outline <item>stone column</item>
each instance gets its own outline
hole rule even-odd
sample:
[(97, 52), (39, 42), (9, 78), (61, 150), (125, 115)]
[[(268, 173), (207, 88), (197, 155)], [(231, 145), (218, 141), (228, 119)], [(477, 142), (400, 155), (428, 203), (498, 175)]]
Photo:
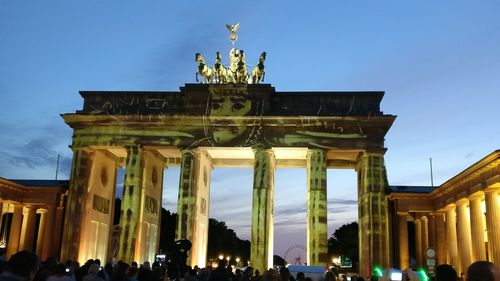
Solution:
[(421, 219), (416, 219), (414, 220), (415, 228), (415, 250), (417, 266), (421, 266), (423, 265), (422, 246), (422, 223)]
[(10, 229), (9, 238), (7, 245), (7, 250), (6, 257), (7, 259), (18, 251), (20, 240), (21, 229), (23, 217), (23, 206), (22, 204), (14, 203), (14, 210), (12, 218), (12, 221)]
[(275, 159), (273, 151), (259, 148), (254, 150), (255, 157), (254, 162), (253, 196), (252, 211), (251, 244), (251, 266), (261, 272), (273, 266), (273, 231), (274, 185)]
[[(141, 196), (139, 220), (135, 248), (135, 261), (140, 262), (155, 260), (155, 255), (158, 251), (158, 243), (160, 235), (160, 225), (161, 203), (163, 182), (164, 158), (154, 150), (145, 150), (143, 156), (143, 180)], [(193, 247), (189, 255), (192, 256), (197, 245), (196, 240), (191, 240)]]
[(45, 224), (47, 213), (48, 212), (44, 209), (40, 209), (41, 214), (39, 224), (37, 239), (36, 248), (36, 253), (38, 256), (42, 256), (44, 237), (45, 233), (45, 229), (46, 223)]
[(429, 247), (428, 238), (428, 218), (424, 216), (424, 217), (421, 218), (422, 230), (422, 265), (424, 265), (425, 261), (425, 250)]
[(473, 195), (469, 197), (469, 202), (470, 220), (471, 226), (472, 246), (473, 261), (485, 261), (486, 259), (485, 233), (486, 229), (483, 220), (483, 213), (481, 207), (481, 200), (485, 194), (481, 193)]
[[(3, 211), (4, 203), (2, 199), (0, 199), (0, 230), (1, 231), (3, 225), (3, 215), (4, 215)], [(0, 236), (3, 234), (0, 231)]]
[(192, 248), (188, 260), (188, 265), (194, 266), (197, 265), (203, 267), (206, 262), (206, 255), (208, 239), (208, 221), (210, 174), (211, 165), (207, 155), (203, 152), (196, 149), (187, 149), (182, 151), (180, 178), (179, 184), (178, 211), (176, 234), (176, 239), (189, 239), (192, 243)]
[(446, 238), (445, 217), (444, 213), (435, 213), (434, 215), (435, 219), (436, 247), (437, 263), (439, 264), (443, 264), (448, 263), (447, 261)]
[(407, 219), (408, 213), (406, 212), (398, 212), (399, 224), (399, 266), (401, 270), (405, 270), (403, 269), (409, 268), (410, 264), (409, 263), (409, 253), (408, 234), (408, 230)]
[(490, 261), (496, 264), (500, 264), (500, 228), (499, 224), (500, 220), (500, 211), (498, 195), (499, 193), (498, 189), (488, 189), (484, 191), (485, 195), (486, 211), (486, 226), (487, 230), (489, 247), (491, 251), (490, 255)]
[(432, 247), (432, 248), (436, 249), (436, 232), (435, 219), (435, 215), (434, 213), (430, 213), (428, 216), (428, 247)]
[[(61, 246), (61, 256), (60, 260), (77, 260), (80, 248), (81, 226), (85, 223), (82, 221), (84, 216), (87, 197), (87, 190), (93, 159), (93, 154), (91, 150), (79, 148), (74, 148), (69, 188), (65, 211), (65, 221), (67, 222), (71, 221), (71, 223), (65, 223), (63, 227), (63, 236)], [(37, 254), (39, 254), (39, 247), (40, 243), (37, 242)], [(41, 227), (43, 225), (41, 220), (40, 225)], [(36, 241), (43, 241), (39, 239)]]
[(447, 207), (446, 212), (446, 230), (447, 250), (449, 254), (449, 261), (450, 265), (454, 267), (458, 274), (461, 272), (460, 263), (458, 252), (457, 238), (456, 219), (455, 206), (456, 205), (452, 204)]
[[(64, 223), (64, 207), (57, 207), (55, 213), (56, 213), (55, 218), (55, 223), (53, 235), (54, 235), (54, 239), (52, 242), (52, 247), (55, 249), (60, 249), (61, 243), (61, 233)], [(58, 253), (55, 253), (56, 258), (58, 255)]]
[(357, 170), (358, 172), (358, 204), (359, 244), (360, 273), (363, 276), (371, 275), (374, 264), (385, 268), (389, 267), (389, 250), (388, 201), (386, 193), (386, 188), (388, 187), (383, 155), (382, 153), (364, 153), (358, 160)]
[(40, 255), (41, 260), (45, 260), (49, 257), (55, 255), (54, 250), (52, 246), (52, 242), (54, 239), (54, 224), (55, 210), (55, 206), (51, 205), (47, 206), (47, 213), (45, 214), (44, 225), (43, 243), (41, 257)]
[(328, 240), (327, 211), (327, 181), (326, 158), (326, 151), (318, 149), (309, 149), (307, 155), (307, 265), (314, 266), (322, 266), (327, 264)]
[(21, 241), (21, 247), (19, 247), (23, 250), (26, 250), (33, 251), (34, 233), (35, 226), (36, 212), (36, 208), (32, 206), (27, 206), (27, 210), (26, 221), (24, 225), (24, 229), (22, 229), (23, 236), (23, 241)]
[(132, 146), (127, 148), (127, 156), (125, 172), (125, 178), (122, 202), (121, 204), (120, 227), (119, 244), (118, 248), (117, 259), (129, 263), (134, 261), (135, 250), (137, 230), (139, 221), (140, 204), (142, 188), (143, 166), (142, 156), (143, 152), (141, 146)]
[(458, 229), (457, 227), (458, 235), (458, 245), (461, 245), (458, 248), (460, 257), (461, 269), (465, 272), (468, 267), (472, 262), (472, 252), (471, 231), (469, 213), (467, 209), (468, 203), (468, 199), (462, 199), (456, 202), (457, 221)]

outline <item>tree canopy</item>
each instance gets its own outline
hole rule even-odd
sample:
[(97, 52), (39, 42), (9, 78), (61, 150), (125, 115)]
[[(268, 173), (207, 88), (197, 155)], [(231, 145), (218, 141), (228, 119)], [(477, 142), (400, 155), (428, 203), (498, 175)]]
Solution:
[(358, 232), (358, 222), (353, 222), (348, 224), (343, 225), (334, 232), (328, 241), (328, 252), (329, 256), (338, 255), (350, 257), (354, 268), (356, 268), (359, 261), (359, 255)]

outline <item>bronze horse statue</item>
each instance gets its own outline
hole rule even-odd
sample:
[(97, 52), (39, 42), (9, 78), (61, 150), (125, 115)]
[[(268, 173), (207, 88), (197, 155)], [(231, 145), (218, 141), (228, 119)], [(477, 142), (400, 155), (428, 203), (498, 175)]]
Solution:
[(266, 52), (264, 52), (260, 55), (259, 62), (254, 68), (253, 68), (251, 77), (253, 85), (254, 84), (259, 84), (260, 82), (264, 82), (265, 72), (265, 68), (264, 64), (266, 57)]
[(197, 83), (199, 81), (198, 76), (199, 73), (204, 79), (201, 83), (205, 83), (209, 84), (212, 83), (212, 79), (214, 74), (213, 68), (212, 70), (208, 65), (207, 66), (203, 57), (200, 53), (196, 53), (196, 56), (195, 61), (199, 63), (198, 67), (198, 71), (196, 73), (196, 79)]
[(232, 77), (231, 73), (222, 63), (220, 52), (216, 52), (216, 61), (213, 68), (214, 72), (215, 83), (220, 84), (226, 84), (232, 81)]

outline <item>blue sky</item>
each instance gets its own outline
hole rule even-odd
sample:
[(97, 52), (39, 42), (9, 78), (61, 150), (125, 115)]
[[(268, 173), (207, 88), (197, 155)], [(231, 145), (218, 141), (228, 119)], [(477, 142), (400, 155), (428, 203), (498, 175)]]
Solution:
[[(246, 51), (248, 64), (256, 64), (260, 53), (266, 50), (266, 81), (281, 91), (382, 90), (386, 92), (382, 105), (383, 112), (399, 116), (386, 137), (386, 163), (390, 184), (430, 185), (428, 157), (433, 157), (435, 184), (440, 184), (500, 146), (498, 107), (500, 100), (500, 1), (295, 1), (114, 1), (22, 1), (0, 0), (0, 176), (7, 178), (53, 178), (57, 153), (63, 156), (61, 178), (69, 175), (71, 131), (60, 118), (59, 113), (73, 112), (83, 106), (78, 90), (176, 90), (185, 83), (193, 83), (196, 69), (194, 54), (200, 51), (208, 61), (214, 60), (216, 50), (226, 54), (231, 47), (225, 24), (241, 21), (238, 46)], [(288, 246), (305, 243), (305, 170), (280, 170), (276, 180), (276, 237), (285, 237), (276, 242), (276, 253), (282, 254)], [(212, 180), (212, 216), (226, 221), (240, 236), (248, 238), (250, 221), (251, 169), (215, 169)], [(329, 229), (333, 229), (356, 218), (355, 174), (352, 170), (329, 171)], [(174, 210), (179, 169), (166, 170), (164, 206)]]

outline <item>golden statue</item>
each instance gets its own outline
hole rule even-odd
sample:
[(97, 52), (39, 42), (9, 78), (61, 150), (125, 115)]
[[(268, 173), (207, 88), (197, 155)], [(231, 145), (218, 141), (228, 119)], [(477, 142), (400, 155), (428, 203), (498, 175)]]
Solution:
[(230, 32), (229, 38), (231, 41), (234, 46), (235, 41), (238, 39), (238, 35), (235, 33), (238, 31), (240, 24), (239, 22), (234, 25), (226, 24), (226, 26)]
[(199, 63), (198, 67), (198, 71), (196, 73), (196, 81), (200, 81), (198, 79), (198, 74), (200, 74), (204, 79), (205, 80), (201, 83), (211, 84), (214, 72), (208, 65), (207, 66), (203, 57), (200, 53), (196, 53), (196, 57), (195, 61)]
[(253, 68), (251, 76), (252, 81), (250, 81), (254, 84), (260, 84), (261, 81), (264, 82), (265, 73), (264, 68), (265, 70), (264, 62), (266, 58), (266, 52), (264, 52), (260, 55), (259, 62), (259, 63)]

